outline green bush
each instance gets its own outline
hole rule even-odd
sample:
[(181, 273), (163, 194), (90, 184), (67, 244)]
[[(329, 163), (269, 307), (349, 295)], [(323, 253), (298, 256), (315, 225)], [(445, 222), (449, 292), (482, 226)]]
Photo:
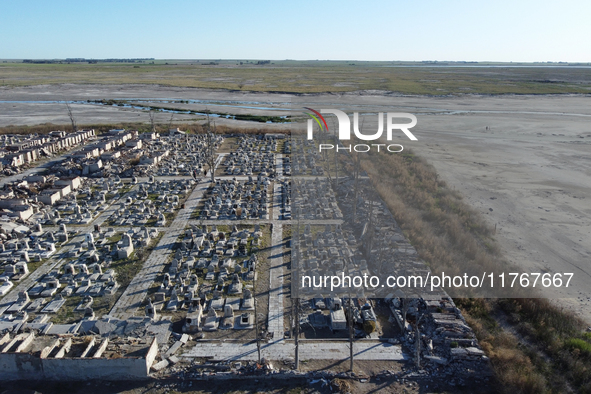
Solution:
[(578, 338), (570, 338), (566, 340), (565, 341), (565, 347), (572, 350), (575, 349), (579, 350), (582, 353), (587, 355), (587, 356), (591, 355), (591, 344), (582, 339)]

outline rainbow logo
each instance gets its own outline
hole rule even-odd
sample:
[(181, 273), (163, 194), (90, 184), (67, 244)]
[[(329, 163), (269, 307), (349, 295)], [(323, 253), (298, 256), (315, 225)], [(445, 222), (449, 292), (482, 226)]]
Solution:
[[(324, 124), (324, 127), (327, 133), (329, 129), (326, 122), (323, 116), (317, 111), (313, 109), (306, 107), (303, 108), (313, 112), (314, 114), (307, 113), (307, 115), (311, 117), (316, 121), (322, 131), (323, 127), (322, 123)], [(323, 120), (321, 124), (320, 120)]]

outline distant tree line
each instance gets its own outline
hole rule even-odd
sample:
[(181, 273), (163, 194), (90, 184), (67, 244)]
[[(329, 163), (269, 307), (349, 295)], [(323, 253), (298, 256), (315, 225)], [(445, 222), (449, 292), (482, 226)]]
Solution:
[(119, 59), (115, 58), (107, 59), (96, 59), (74, 58), (66, 58), (65, 60), (61, 59), (45, 60), (47, 59), (24, 59), (22, 63), (41, 64), (51, 64), (74, 63), (99, 63), (97, 62), (106, 63), (112, 62), (117, 63), (141, 63), (147, 61), (152, 61), (156, 58), (141, 58)]

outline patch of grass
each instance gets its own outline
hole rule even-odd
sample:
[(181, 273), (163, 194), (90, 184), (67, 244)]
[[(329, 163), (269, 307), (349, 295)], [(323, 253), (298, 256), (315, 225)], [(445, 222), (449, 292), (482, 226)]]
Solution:
[(587, 70), (578, 68), (527, 67), (523, 68), (501, 68), (455, 67), (451, 64), (442, 64), (447, 67), (430, 66), (422, 63), (394, 62), (357, 62), (353, 63), (342, 61), (275, 61), (273, 65), (246, 65), (237, 67), (234, 63), (221, 61), (214, 64), (197, 63), (155, 64), (148, 67), (136, 68), (120, 64), (107, 63), (87, 64), (34, 64), (12, 63), (0, 64), (3, 86), (22, 86), (71, 83), (86, 84), (156, 84), (170, 86), (236, 90), (240, 86), (240, 91), (284, 92), (295, 93), (346, 92), (364, 90), (375, 90), (399, 92), (406, 94), (444, 95), (455, 94), (545, 94), (590, 93), (591, 81)]
[[(27, 264), (28, 268), (30, 273), (32, 273), (46, 262), (49, 259), (42, 259), (39, 261), (32, 261), (28, 263)], [(57, 255), (57, 252), (56, 253)]]
[(82, 301), (83, 297), (73, 295), (66, 298), (66, 303), (52, 316), (51, 321), (55, 324), (70, 324), (75, 322), (81, 319), (84, 313), (77, 312), (73, 312), (77, 305)]
[(192, 220), (199, 220), (201, 216), (201, 213), (204, 207), (204, 204), (200, 202), (191, 214), (189, 219)]
[(239, 138), (237, 137), (227, 137), (229, 138), (224, 138), (223, 142), (217, 151), (217, 153), (229, 153), (233, 151), (237, 145)]
[(119, 197), (123, 197), (126, 194), (131, 191), (131, 189), (135, 186), (131, 183), (127, 183), (129, 184), (126, 184), (122, 187), (119, 189), (118, 194), (119, 192)]
[(578, 338), (570, 338), (566, 340), (565, 340), (564, 344), (566, 348), (571, 350), (575, 350), (586, 356), (590, 356), (591, 354), (591, 344), (588, 342), (582, 339)]
[(158, 201), (158, 197), (161, 196), (157, 193), (152, 193), (148, 194), (148, 199), (154, 202)]
[(291, 239), (292, 231), (291, 225), (285, 224), (283, 226), (283, 240), (287, 240)]
[(107, 238), (107, 244), (114, 244), (118, 242), (122, 239), (122, 233), (118, 232), (111, 237)]
[[(156, 239), (152, 239), (148, 248), (139, 248), (134, 251), (131, 256), (125, 259), (116, 260), (111, 264), (110, 268), (114, 269), (117, 275), (117, 279), (123, 289), (128, 286), (131, 281), (137, 274), (140, 270), (144, 262), (155, 245), (157, 245), (163, 234), (161, 231)], [(120, 233), (118, 237), (121, 237)]]

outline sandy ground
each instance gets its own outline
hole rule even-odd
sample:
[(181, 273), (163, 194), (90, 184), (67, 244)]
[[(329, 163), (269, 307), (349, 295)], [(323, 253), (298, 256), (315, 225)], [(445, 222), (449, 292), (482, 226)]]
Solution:
[[(427, 116), (422, 119), (420, 134), (425, 136), (415, 148), (420, 155), (428, 158), (446, 182), (459, 190), (469, 203), (486, 217), (489, 223), (497, 226), (497, 238), (507, 259), (527, 272), (574, 273), (570, 289), (545, 289), (543, 295), (560, 300), (561, 304), (573, 310), (591, 322), (590, 294), (591, 284), (591, 136), (590, 118), (580, 117), (525, 114), (471, 114), (450, 116)], [(545, 98), (530, 98), (523, 101), (523, 109), (539, 110), (539, 104), (544, 104)], [(571, 108), (561, 107), (566, 112)]]
[[(24, 101), (80, 100), (112, 98), (164, 98), (209, 100), (204, 104), (187, 106), (196, 110), (206, 108), (225, 112), (281, 115), (289, 113), (289, 107), (342, 108), (363, 112), (378, 109), (388, 112), (410, 112), (418, 117), (418, 125), (413, 130), (419, 141), (412, 142), (401, 138), (395, 141), (413, 149), (434, 165), (443, 180), (460, 191), (469, 203), (486, 217), (490, 224), (497, 227), (497, 238), (506, 257), (527, 272), (575, 273), (570, 289), (545, 289), (544, 294), (579, 314), (591, 323), (591, 169), (591, 96), (525, 96), (404, 97), (371, 92), (360, 94), (301, 96), (212, 91), (193, 89), (140, 86), (63, 85), (0, 89), (0, 126), (14, 124), (69, 123), (63, 103), (32, 103)], [(79, 124), (148, 120), (147, 111), (84, 105), (73, 105)], [(219, 120), (219, 124), (247, 127), (261, 127), (260, 123)], [(175, 119), (195, 119), (195, 116), (175, 115)], [(281, 128), (290, 127), (285, 125), (272, 125)], [(367, 122), (368, 132), (373, 125)]]

